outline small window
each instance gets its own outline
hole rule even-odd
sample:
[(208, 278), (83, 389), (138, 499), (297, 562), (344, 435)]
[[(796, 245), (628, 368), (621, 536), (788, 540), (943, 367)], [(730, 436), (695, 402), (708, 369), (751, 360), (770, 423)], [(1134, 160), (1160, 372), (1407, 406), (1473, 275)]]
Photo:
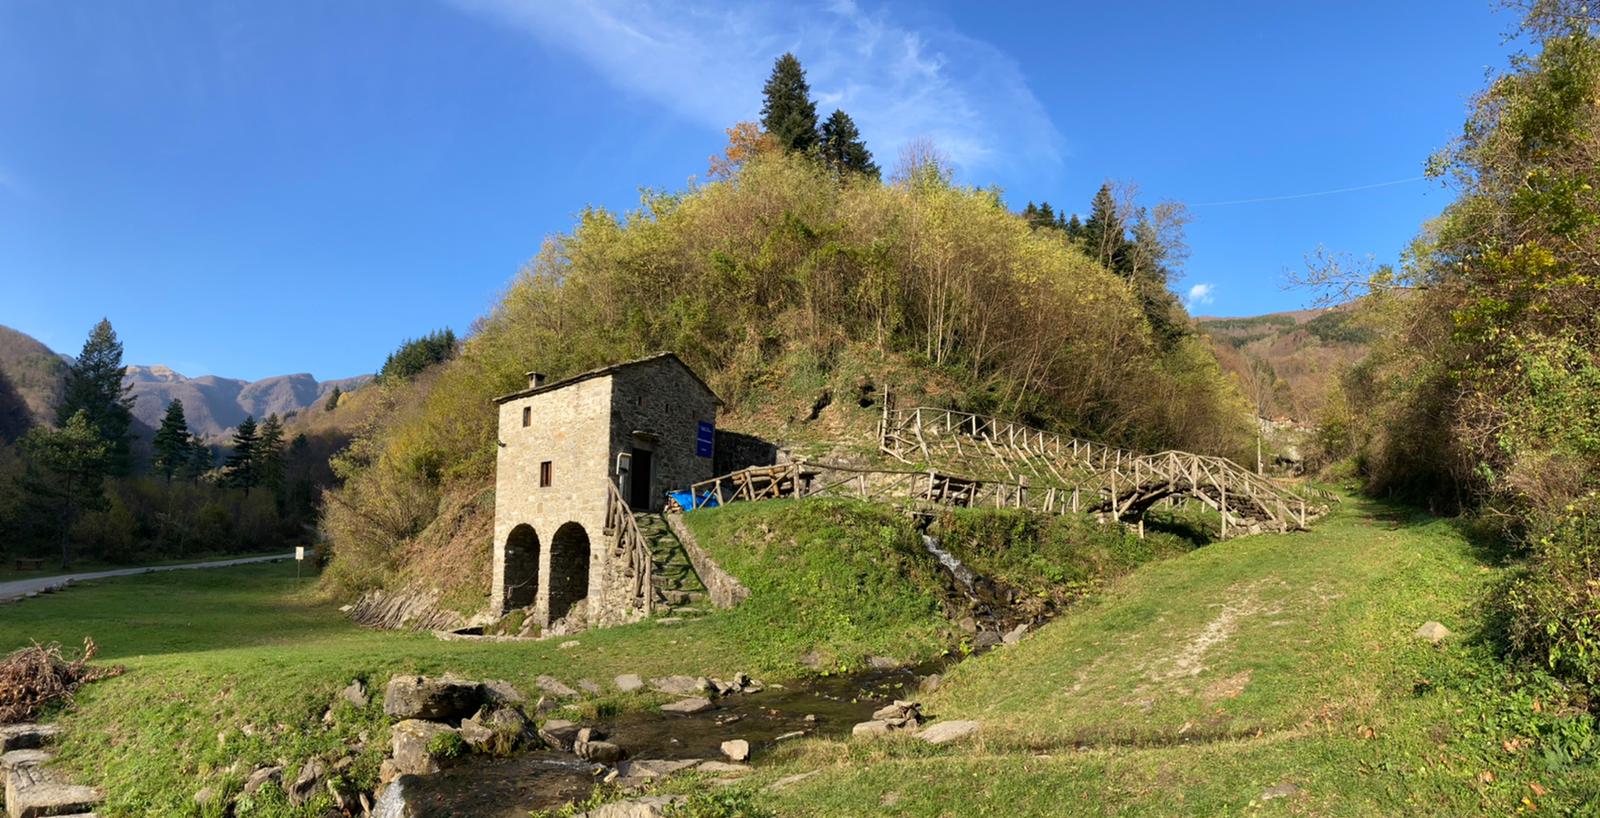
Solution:
[(553, 470), (551, 461), (544, 461), (540, 463), (539, 472), (539, 487), (551, 487), (553, 480)]
[(525, 406), (522, 410), (522, 426), (526, 428), (531, 425), (531, 406)]

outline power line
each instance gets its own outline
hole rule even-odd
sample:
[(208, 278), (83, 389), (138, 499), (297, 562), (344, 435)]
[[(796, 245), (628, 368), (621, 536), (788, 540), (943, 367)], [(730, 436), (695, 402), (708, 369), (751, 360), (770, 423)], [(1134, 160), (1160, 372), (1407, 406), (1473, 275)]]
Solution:
[(1228, 206), (1291, 200), (1325, 196), (1394, 186), (1423, 180), (1428, 178), (1425, 174), (1407, 178), (1351, 187), (1287, 195), (1232, 200), (1194, 204), (1188, 206), (1192, 208)]

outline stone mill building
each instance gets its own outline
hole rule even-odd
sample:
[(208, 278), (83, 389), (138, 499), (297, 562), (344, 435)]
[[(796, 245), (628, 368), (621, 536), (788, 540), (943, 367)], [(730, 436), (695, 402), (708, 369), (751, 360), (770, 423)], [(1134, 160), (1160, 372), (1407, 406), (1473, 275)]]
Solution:
[(650, 579), (646, 561), (642, 581), (623, 535), (636, 511), (661, 511), (667, 492), (713, 477), (714, 429), (720, 400), (697, 374), (670, 352), (598, 368), (548, 385), (542, 374), (530, 373), (527, 389), (498, 398), (498, 442), (491, 606), (496, 614), (528, 608), (535, 623), (544, 629), (564, 619), (577, 627), (620, 624), (644, 614), (634, 593)]

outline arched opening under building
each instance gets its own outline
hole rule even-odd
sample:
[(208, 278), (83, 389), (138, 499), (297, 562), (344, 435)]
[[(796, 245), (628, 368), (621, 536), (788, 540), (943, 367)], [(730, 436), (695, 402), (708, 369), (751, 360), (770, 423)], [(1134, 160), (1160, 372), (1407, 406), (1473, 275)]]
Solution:
[(582, 526), (574, 522), (568, 522), (557, 529), (552, 539), (551, 550), (549, 593), (549, 620), (552, 624), (574, 612), (574, 607), (588, 597), (590, 564), (590, 542), (588, 534)]
[(539, 538), (533, 527), (527, 524), (519, 524), (513, 528), (507, 537), (504, 556), (504, 580), (503, 597), (506, 610), (528, 607), (534, 604), (538, 589), (540, 550)]

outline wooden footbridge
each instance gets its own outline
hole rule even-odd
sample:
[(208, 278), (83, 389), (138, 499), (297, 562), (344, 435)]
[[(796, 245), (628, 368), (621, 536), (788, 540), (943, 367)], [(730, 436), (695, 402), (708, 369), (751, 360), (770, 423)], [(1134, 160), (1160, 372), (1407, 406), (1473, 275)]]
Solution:
[(694, 485), (681, 498), (684, 510), (741, 501), (831, 496), (897, 503), (917, 512), (942, 507), (1022, 508), (1047, 513), (1092, 513), (1141, 527), (1145, 513), (1160, 503), (1200, 502), (1220, 513), (1222, 538), (1262, 532), (1302, 529), (1327, 510), (1331, 497), (1268, 479), (1223, 458), (1176, 451), (1145, 455), (990, 417), (927, 407), (902, 410), (886, 408), (879, 425), (880, 452), (908, 468), (862, 468), (818, 462), (797, 462), (747, 468)]

